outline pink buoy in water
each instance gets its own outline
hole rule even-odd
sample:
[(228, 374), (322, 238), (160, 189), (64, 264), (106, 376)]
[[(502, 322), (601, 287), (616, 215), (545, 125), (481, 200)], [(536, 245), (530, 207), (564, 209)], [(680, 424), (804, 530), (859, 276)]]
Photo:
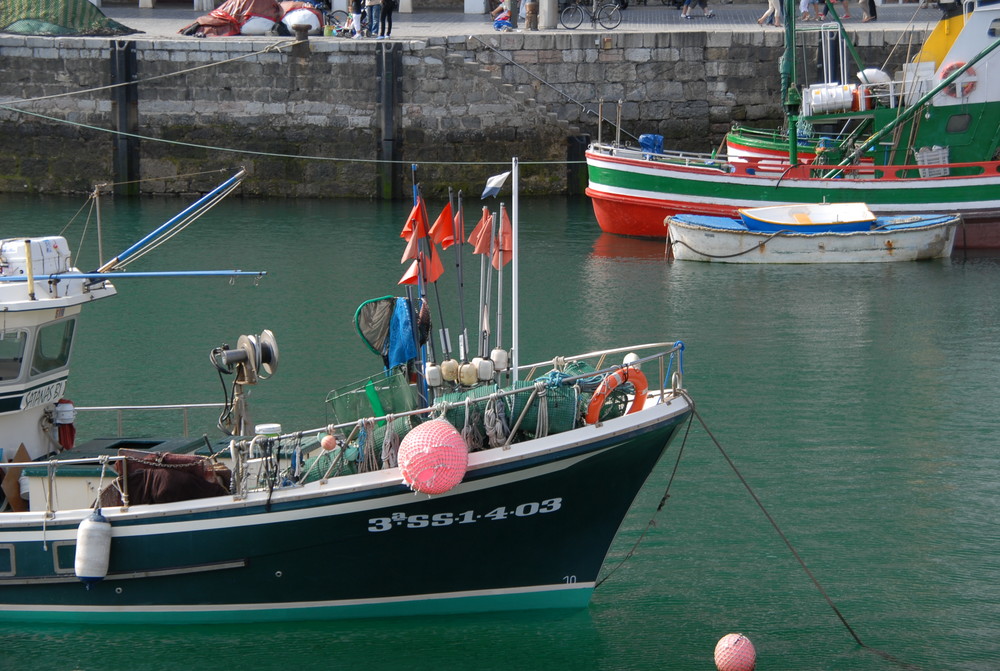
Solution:
[(718, 671), (754, 671), (756, 663), (756, 653), (753, 645), (749, 639), (740, 633), (730, 633), (721, 638), (715, 647), (714, 658)]
[(445, 420), (433, 420), (417, 426), (402, 439), (398, 451), (398, 462), (404, 481), (415, 491), (427, 494), (440, 494), (448, 491), (463, 480), (468, 464), (468, 448), (459, 431)]

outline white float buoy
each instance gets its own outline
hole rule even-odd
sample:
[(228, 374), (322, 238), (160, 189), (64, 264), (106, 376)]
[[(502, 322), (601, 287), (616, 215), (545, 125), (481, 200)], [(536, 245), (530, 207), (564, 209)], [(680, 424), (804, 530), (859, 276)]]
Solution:
[(741, 633), (730, 633), (721, 638), (715, 647), (714, 658), (718, 671), (754, 671), (756, 663), (756, 653), (752, 642)]
[(103, 516), (98, 508), (87, 518), (82, 521), (78, 527), (75, 560), (75, 574), (82, 581), (89, 586), (105, 578), (108, 571), (112, 531), (109, 521)]

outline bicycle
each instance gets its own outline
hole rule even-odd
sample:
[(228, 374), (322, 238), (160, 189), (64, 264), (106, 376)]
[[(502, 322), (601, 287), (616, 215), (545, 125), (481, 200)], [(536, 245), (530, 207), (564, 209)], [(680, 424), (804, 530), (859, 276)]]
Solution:
[[(351, 18), (349, 14), (342, 10), (335, 10), (325, 14), (325, 19), (326, 25), (333, 26), (334, 30), (337, 34), (352, 32), (358, 32), (354, 26), (348, 26)], [(361, 17), (361, 35), (367, 34), (368, 29), (367, 20), (367, 12), (362, 12)]]
[(590, 19), (593, 29), (599, 24), (606, 29), (615, 29), (622, 21), (620, 6), (615, 2), (608, 2), (597, 6), (597, 0), (593, 0), (592, 5), (572, 4), (564, 8), (560, 15), (560, 21), (564, 28), (572, 30), (580, 26), (587, 15)]

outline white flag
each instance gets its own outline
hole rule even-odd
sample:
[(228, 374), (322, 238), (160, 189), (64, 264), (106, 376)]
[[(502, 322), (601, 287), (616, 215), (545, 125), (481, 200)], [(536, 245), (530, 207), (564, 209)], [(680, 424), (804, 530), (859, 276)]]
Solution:
[(489, 196), (496, 196), (510, 174), (510, 170), (501, 174), (490, 177), (487, 181), (481, 199), (484, 199)]

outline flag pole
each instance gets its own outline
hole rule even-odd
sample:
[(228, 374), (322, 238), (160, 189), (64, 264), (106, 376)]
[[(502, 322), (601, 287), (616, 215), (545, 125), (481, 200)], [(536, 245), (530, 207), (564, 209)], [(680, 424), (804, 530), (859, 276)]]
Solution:
[[(411, 286), (407, 285), (406, 290), (410, 313), (413, 338), (417, 349), (420, 354), (421, 364), (418, 374), (418, 395), (422, 406), (429, 402), (428, 388), (425, 375), (426, 365), (426, 348), (421, 346), (419, 334), (419, 313), (415, 309), (412, 296)], [(414, 206), (419, 202), (419, 194), (416, 176), (417, 164), (411, 164), (412, 190)], [(421, 280), (420, 266), (418, 263), (418, 294)], [(419, 258), (419, 239), (418, 241), (418, 260)]]
[(483, 264), (482, 273), (485, 278), (484, 282), (485, 288), (483, 302), (481, 308), (481, 329), (479, 346), (481, 358), (489, 358), (490, 312), (490, 302), (493, 290), (492, 281), (491, 259), (494, 252), (497, 223), (497, 218), (496, 214), (490, 214), (490, 246), (487, 254), (483, 256)]
[[(453, 217), (453, 238), (456, 249), (456, 259), (458, 290), (458, 300), (460, 316), (459, 352), (462, 363), (468, 362), (468, 334), (466, 324), (464, 308), (463, 246), (465, 242), (465, 230), (463, 204), (463, 194), (461, 190), (457, 194), (457, 208)], [(452, 190), (449, 186), (449, 203), (451, 203), (452, 195)]]
[(511, 246), (512, 252), (512, 315), (511, 319), (512, 323), (511, 366), (513, 383), (518, 380), (519, 320), (519, 190), (519, 163), (517, 157), (512, 157), (512, 206), (511, 217), (512, 241)]

